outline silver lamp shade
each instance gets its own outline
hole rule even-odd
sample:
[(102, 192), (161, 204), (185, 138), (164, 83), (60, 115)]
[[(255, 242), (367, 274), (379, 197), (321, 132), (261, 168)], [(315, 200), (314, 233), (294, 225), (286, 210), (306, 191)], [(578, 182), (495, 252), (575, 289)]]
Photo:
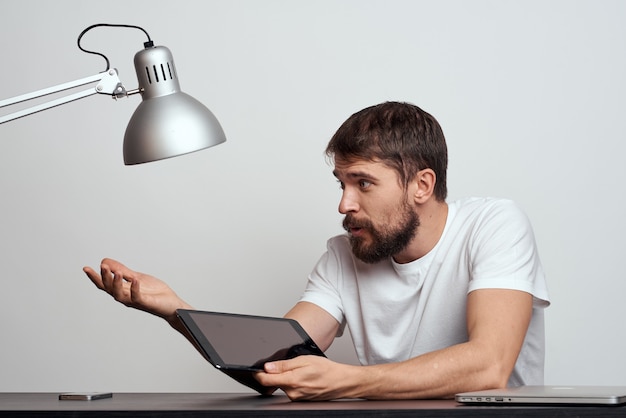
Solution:
[(164, 46), (144, 48), (135, 55), (134, 62), (140, 89), (143, 99), (131, 118), (125, 132), (123, 150), (125, 164), (130, 165), (154, 161), (189, 153), (210, 147), (226, 141), (225, 135), (217, 119), (210, 110), (197, 100), (181, 91), (171, 52)]

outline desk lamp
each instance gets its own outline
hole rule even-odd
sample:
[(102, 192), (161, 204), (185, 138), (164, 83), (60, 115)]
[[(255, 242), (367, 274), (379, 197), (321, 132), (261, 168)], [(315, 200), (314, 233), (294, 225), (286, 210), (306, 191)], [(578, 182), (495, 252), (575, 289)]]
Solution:
[[(181, 91), (171, 52), (165, 46), (155, 46), (147, 32), (138, 26), (110, 24), (95, 24), (85, 29), (79, 36), (77, 42), (79, 49), (84, 52), (101, 56), (106, 60), (106, 68), (103, 72), (87, 77), (0, 101), (0, 109), (9, 106), (81, 86), (97, 83), (89, 89), (71, 94), (0, 117), (0, 124), (92, 95), (97, 94), (109, 95), (114, 99), (125, 97), (138, 93), (142, 95), (142, 100), (129, 121), (124, 137), (123, 152), (125, 165), (131, 165), (164, 159), (193, 152), (225, 142), (226, 138), (218, 121), (211, 111), (197, 100)], [(148, 39), (144, 44), (144, 49), (135, 54), (134, 63), (139, 85), (136, 90), (127, 91), (119, 79), (117, 70), (110, 68), (108, 57), (98, 52), (86, 50), (81, 46), (81, 39), (86, 32), (100, 26), (133, 28), (143, 31)]]

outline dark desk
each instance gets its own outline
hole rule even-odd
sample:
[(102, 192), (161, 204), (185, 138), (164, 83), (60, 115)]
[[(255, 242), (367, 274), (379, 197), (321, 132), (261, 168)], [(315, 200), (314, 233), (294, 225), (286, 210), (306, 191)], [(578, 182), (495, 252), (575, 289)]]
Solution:
[(452, 400), (404, 401), (374, 401), (352, 400), (325, 402), (291, 402), (284, 396), (260, 397), (248, 394), (156, 393), (115, 393), (112, 398), (93, 401), (59, 401), (57, 393), (0, 393), (0, 417), (15, 416), (42, 417), (194, 417), (206, 416), (219, 417), (286, 417), (290, 416), (323, 417), (349, 416), (356, 417), (501, 417), (626, 417), (626, 407), (609, 406), (605, 407), (579, 406), (496, 406), (490, 407), (461, 405)]

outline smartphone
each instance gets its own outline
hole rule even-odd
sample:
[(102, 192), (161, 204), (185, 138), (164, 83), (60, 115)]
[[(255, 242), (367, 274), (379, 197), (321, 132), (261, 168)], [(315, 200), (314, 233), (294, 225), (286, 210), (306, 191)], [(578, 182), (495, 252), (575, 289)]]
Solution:
[(102, 399), (111, 398), (113, 394), (110, 392), (70, 392), (66, 393), (59, 394), (59, 400), (79, 400), (86, 401)]

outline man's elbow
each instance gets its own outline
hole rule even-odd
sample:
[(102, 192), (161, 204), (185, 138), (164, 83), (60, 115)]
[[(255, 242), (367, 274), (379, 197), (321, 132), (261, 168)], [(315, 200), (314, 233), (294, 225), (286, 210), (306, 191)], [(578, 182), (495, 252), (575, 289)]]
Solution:
[(494, 361), (484, 368), (480, 380), (482, 389), (496, 389), (505, 388), (508, 384), (509, 379), (512, 372), (512, 368), (508, 364), (504, 364), (500, 362)]

